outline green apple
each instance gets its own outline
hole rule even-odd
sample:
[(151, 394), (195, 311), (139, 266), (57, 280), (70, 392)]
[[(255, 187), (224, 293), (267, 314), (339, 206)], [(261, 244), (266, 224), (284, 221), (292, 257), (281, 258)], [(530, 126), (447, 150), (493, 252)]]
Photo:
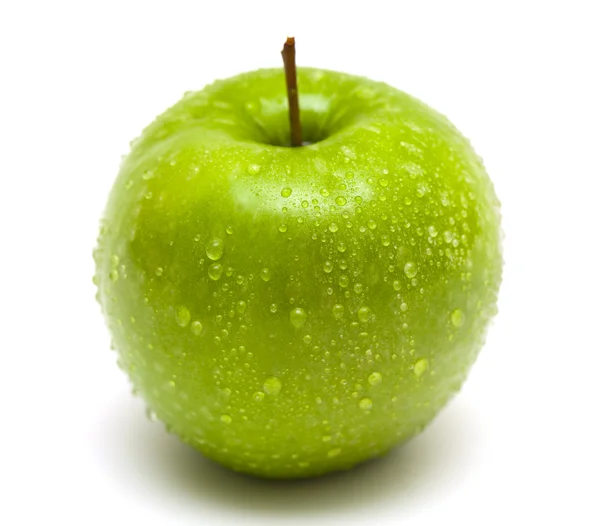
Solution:
[(96, 251), (98, 296), (123, 368), (151, 410), (174, 433), (207, 456), (235, 470), (267, 477), (306, 477), (346, 468), (383, 453), (420, 432), (461, 386), (484, 341), (487, 326), (494, 314), (501, 275), (499, 203), (481, 162), (466, 139), (444, 117), (412, 97), (385, 84), (333, 71), (298, 69), (298, 83), (305, 147), (289, 147), (289, 121), (284, 76), (281, 70), (260, 70), (215, 83), (198, 92), (190, 93), (146, 128), (124, 161), (109, 198)]

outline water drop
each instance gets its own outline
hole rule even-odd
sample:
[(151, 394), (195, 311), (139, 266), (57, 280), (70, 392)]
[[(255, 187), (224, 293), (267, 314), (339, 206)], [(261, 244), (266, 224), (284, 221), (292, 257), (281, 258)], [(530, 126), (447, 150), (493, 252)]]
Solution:
[(382, 245), (386, 247), (390, 245), (391, 243), (391, 239), (389, 235), (385, 234), (381, 236), (381, 241)]
[(229, 235), (232, 235), (233, 233), (233, 228), (232, 226), (228, 226), (226, 229), (226, 233)]
[(224, 243), (221, 239), (217, 238), (212, 238), (206, 246), (206, 254), (208, 258), (214, 261), (220, 259), (223, 253), (224, 247)]
[(288, 198), (292, 193), (292, 189), (288, 187), (286, 187), (281, 190), (281, 196), (285, 198)]
[(339, 206), (343, 206), (347, 203), (347, 199), (346, 198), (342, 196), (338, 196), (335, 200), (336, 204)]
[(337, 456), (341, 453), (341, 449), (339, 448), (335, 448), (328, 451), (327, 455), (329, 458), (333, 458)]
[(465, 318), (463, 311), (458, 308), (451, 312), (451, 321), (453, 326), (457, 328), (459, 328), (464, 324)]
[(345, 309), (343, 305), (339, 304), (335, 304), (332, 309), (333, 315), (335, 319), (340, 319), (343, 317)]
[(356, 283), (353, 288), (355, 293), (358, 294), (360, 294), (363, 290), (363, 285), (359, 283)]
[(191, 330), (194, 335), (200, 335), (202, 331), (203, 327), (201, 322), (196, 320), (197, 321), (192, 322), (191, 327), (190, 325)]
[(400, 281), (399, 280), (395, 280), (393, 283), (393, 287), (395, 291), (397, 291), (401, 290), (402, 286)]
[(263, 401), (265, 397), (265, 395), (262, 391), (258, 391), (253, 394), (253, 399), (258, 402)]
[(111, 265), (113, 267), (117, 267), (119, 263), (119, 256), (115, 254), (116, 255), (112, 255), (110, 259)]
[(255, 175), (259, 173), (261, 169), (261, 167), (259, 164), (255, 164), (253, 163), (249, 165), (247, 169), (247, 172), (252, 175)]
[(186, 327), (189, 324), (191, 317), (190, 311), (184, 306), (177, 306), (175, 315), (177, 323), (182, 327)]
[(367, 223), (368, 228), (372, 230), (376, 229), (377, 228), (377, 224), (376, 221), (372, 220), (369, 220)]
[(282, 387), (282, 383), (279, 378), (275, 377), (276, 376), (272, 376), (266, 378), (263, 385), (264, 392), (270, 395), (277, 395), (280, 391)]
[(381, 373), (377, 372), (374, 372), (369, 375), (368, 380), (368, 381), (371, 386), (375, 386), (378, 385), (382, 383), (382, 377)]
[(307, 319), (307, 315), (304, 309), (300, 308), (294, 308), (290, 313), (290, 321), (294, 327), (299, 328), (303, 326)]
[(360, 409), (365, 410), (369, 410), (372, 408), (373, 404), (371, 399), (369, 398), (364, 398), (360, 400), (359, 405)]
[(429, 361), (425, 358), (421, 358), (414, 364), (413, 369), (414, 374), (418, 377), (421, 377), (427, 370), (429, 366)]
[(324, 272), (329, 273), (331, 273), (332, 272), (334, 267), (332, 262), (328, 260), (324, 262), (323, 267)]
[(270, 281), (271, 277), (271, 272), (268, 268), (265, 268), (261, 269), (259, 274), (260, 274), (261, 279), (266, 282)]
[(356, 155), (353, 149), (345, 145), (344, 145), (340, 147), (340, 150), (345, 157), (349, 159), (356, 159)]
[(404, 271), (405, 275), (409, 278), (414, 278), (417, 274), (417, 269), (416, 265), (412, 262), (407, 262), (404, 267)]
[(329, 231), (333, 233), (338, 231), (339, 228), (337, 223), (333, 222), (328, 226)]
[(279, 231), (280, 233), (284, 233), (287, 232), (288, 228), (287, 225), (283, 224), (279, 226)]
[(372, 314), (371, 309), (368, 307), (364, 306), (358, 309), (358, 317), (359, 321), (365, 323), (371, 320)]
[(443, 235), (446, 243), (452, 243), (452, 242), (454, 238), (454, 233), (451, 231), (445, 231)]
[(114, 269), (110, 271), (109, 275), (109, 279), (113, 282), (114, 282), (118, 281), (119, 277), (119, 271), (116, 269)]
[(241, 300), (242, 301), (238, 301), (237, 306), (237, 311), (241, 314), (242, 314), (246, 311), (247, 305), (245, 301)]
[(379, 184), (383, 187), (387, 187), (388, 185), (388, 180), (383, 178), (379, 180)]
[(218, 263), (214, 263), (208, 267), (208, 275), (211, 279), (216, 281), (220, 279), (222, 275), (223, 271), (223, 266)]
[(349, 279), (347, 275), (341, 275), (339, 278), (339, 285), (344, 288), (348, 286), (349, 282)]
[(427, 228), (428, 232), (431, 237), (434, 238), (438, 235), (438, 232), (436, 228), (432, 225)]
[(223, 414), (220, 418), (220, 421), (226, 424), (230, 424), (232, 422), (232, 418), (231, 416), (227, 414)]
[(337, 246), (337, 250), (341, 253), (344, 253), (347, 249), (347, 247), (345, 243), (341, 241), (340, 241)]
[(164, 271), (162, 267), (157, 267), (155, 271), (155, 273), (157, 276), (161, 276), (162, 275)]
[(274, 304), (274, 303), (270, 305), (270, 309), (269, 307), (271, 313), (276, 313), (278, 308), (276, 304)]

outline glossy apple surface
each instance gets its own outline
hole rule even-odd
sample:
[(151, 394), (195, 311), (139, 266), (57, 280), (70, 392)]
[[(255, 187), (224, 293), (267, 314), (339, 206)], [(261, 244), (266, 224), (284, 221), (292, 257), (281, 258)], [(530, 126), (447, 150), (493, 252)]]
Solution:
[(268, 477), (306, 477), (346, 468), (383, 453), (421, 431), (462, 384), (481, 347), (495, 308), (501, 273), (499, 204), (485, 170), (467, 140), (442, 116), (415, 99), (387, 85), (332, 71), (300, 69), (298, 81), (304, 138), (313, 144), (291, 149), (284, 78), (281, 70), (260, 70), (218, 82), (185, 97), (162, 115), (134, 142), (110, 194), (96, 252), (98, 295), (123, 369), (153, 412), (171, 431), (209, 457), (236, 470)]

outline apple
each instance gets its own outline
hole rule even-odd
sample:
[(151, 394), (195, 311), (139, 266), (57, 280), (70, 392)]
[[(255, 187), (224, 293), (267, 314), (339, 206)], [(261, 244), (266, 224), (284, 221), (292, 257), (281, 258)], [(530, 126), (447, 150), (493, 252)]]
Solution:
[(347, 468), (384, 453), (420, 432), (459, 389), (483, 344), (488, 325), (495, 313), (502, 268), (499, 203), (484, 167), (467, 140), (443, 116), (412, 97), (385, 84), (337, 72), (304, 68), (298, 70), (298, 88), (305, 146), (291, 147), (284, 73), (278, 69), (248, 72), (188, 94), (145, 129), (124, 161), (108, 201), (95, 254), (98, 295), (122, 367), (151, 410), (177, 436), (210, 458), (237, 471), (273, 478), (307, 477)]

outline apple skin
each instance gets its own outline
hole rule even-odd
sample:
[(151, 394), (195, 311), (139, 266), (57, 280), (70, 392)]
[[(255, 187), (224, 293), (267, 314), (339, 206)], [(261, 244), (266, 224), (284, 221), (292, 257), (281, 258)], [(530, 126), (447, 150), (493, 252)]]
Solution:
[(304, 137), (313, 144), (291, 149), (284, 78), (281, 70), (258, 70), (215, 83), (184, 98), (158, 118), (133, 142), (109, 197), (95, 254), (98, 296), (122, 367), (151, 410), (172, 432), (210, 458), (237, 471), (273, 478), (308, 477), (342, 469), (383, 454), (421, 431), (459, 389), (482, 346), (489, 322), (495, 313), (502, 268), (499, 203), (482, 163), (467, 141), (447, 119), (414, 98), (383, 83), (336, 72), (301, 68), (297, 75)]

